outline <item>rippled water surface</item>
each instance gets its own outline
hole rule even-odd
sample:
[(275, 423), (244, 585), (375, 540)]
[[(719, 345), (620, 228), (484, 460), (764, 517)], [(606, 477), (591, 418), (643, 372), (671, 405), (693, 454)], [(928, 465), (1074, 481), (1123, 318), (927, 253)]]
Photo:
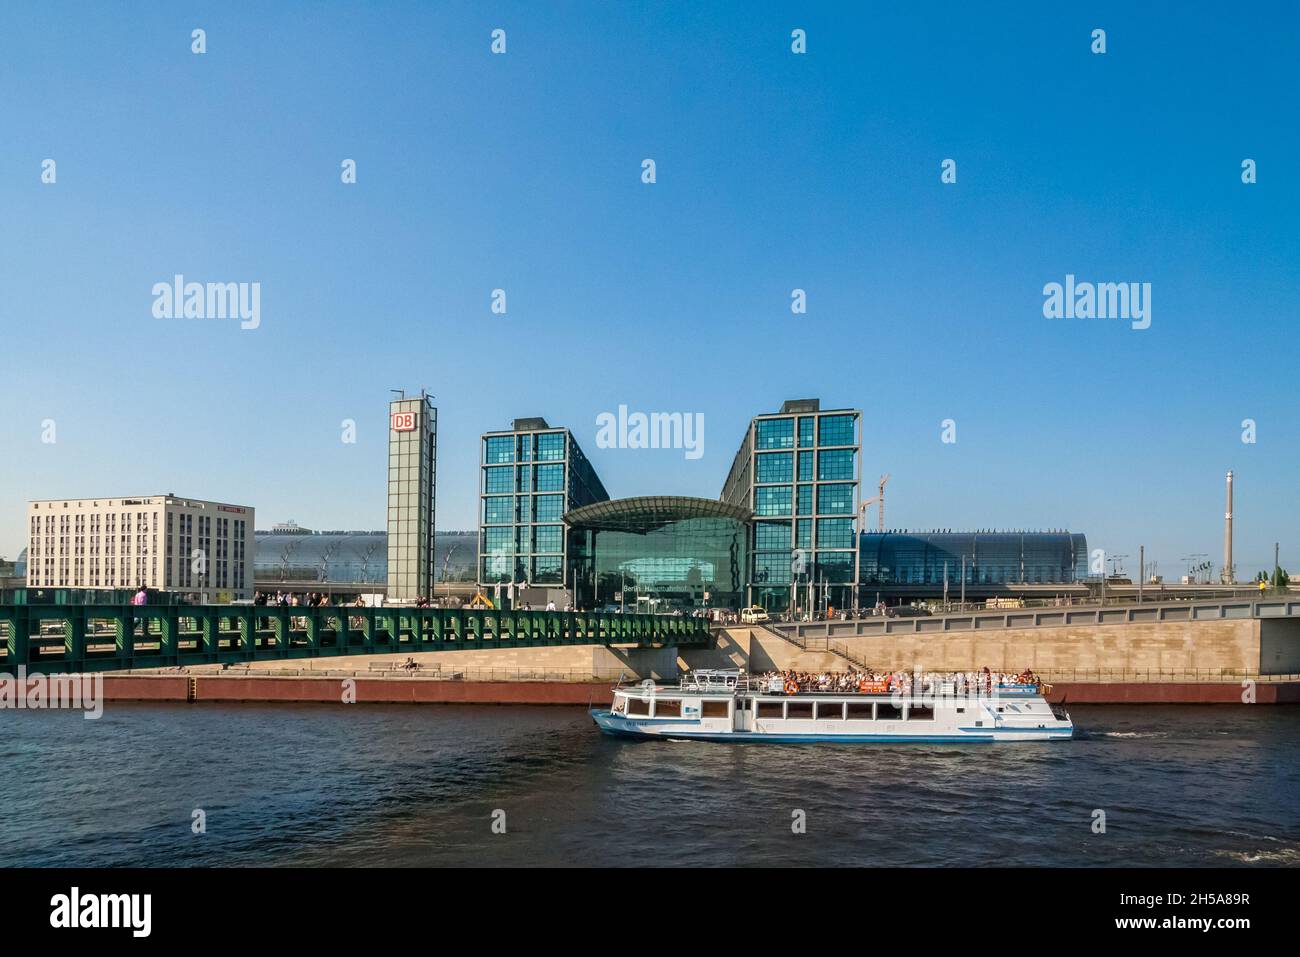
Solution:
[[(417, 865), (738, 864), (1295, 865), (1300, 863), (1300, 707), (1073, 707), (1078, 737), (1072, 742), (1010, 745), (748, 745), (621, 741), (600, 736), (581, 709), (471, 706), (110, 705), (98, 722), (67, 712), (1, 712), (0, 859), (7, 865)], [(206, 834), (191, 833), (193, 811), (206, 812)], [(492, 833), (493, 812), (504, 810), (506, 834)], [(806, 815), (806, 834), (791, 833), (795, 810)], [(1106, 834), (1093, 833), (1094, 809), (1106, 814)]]

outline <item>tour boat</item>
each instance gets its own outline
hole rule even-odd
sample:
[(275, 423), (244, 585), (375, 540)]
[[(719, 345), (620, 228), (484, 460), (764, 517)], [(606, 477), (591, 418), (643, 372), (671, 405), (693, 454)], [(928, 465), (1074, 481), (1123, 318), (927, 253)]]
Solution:
[(834, 742), (853, 743), (898, 742), (932, 743), (1034, 741), (1071, 739), (1074, 728), (1067, 712), (1047, 703), (1038, 684), (976, 684), (977, 691), (946, 678), (933, 678), (908, 692), (888, 691), (883, 683), (864, 682), (856, 692), (808, 692), (778, 678), (768, 682), (738, 671), (701, 670), (689, 673), (674, 687), (647, 680), (639, 685), (615, 688), (611, 708), (589, 710), (601, 732), (621, 737), (768, 743)]

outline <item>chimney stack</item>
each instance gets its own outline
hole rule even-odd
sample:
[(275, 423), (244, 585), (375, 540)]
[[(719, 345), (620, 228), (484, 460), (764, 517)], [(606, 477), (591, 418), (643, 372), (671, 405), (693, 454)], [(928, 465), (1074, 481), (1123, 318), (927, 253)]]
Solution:
[(1224, 559), (1222, 579), (1225, 584), (1235, 584), (1235, 576), (1233, 568), (1233, 472), (1228, 470), (1226, 480), (1226, 500), (1224, 546)]

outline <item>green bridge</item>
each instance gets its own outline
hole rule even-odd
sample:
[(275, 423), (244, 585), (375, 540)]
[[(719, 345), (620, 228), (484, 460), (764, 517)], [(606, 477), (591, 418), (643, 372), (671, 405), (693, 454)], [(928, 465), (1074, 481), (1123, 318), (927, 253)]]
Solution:
[(414, 608), (146, 605), (16, 605), (0, 605), (0, 670), (13, 673), (21, 665), (34, 672), (57, 673), (175, 667), (187, 665), (351, 655), (412, 654), (417, 652), (580, 645), (622, 645), (626, 646), (699, 645), (709, 641), (709, 622), (701, 618), (638, 614)]

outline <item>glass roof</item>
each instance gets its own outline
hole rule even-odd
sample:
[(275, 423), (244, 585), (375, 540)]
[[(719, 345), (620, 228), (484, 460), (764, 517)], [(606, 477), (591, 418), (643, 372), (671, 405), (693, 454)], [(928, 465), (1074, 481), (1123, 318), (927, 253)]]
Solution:
[(570, 511), (563, 517), (566, 524), (578, 528), (611, 529), (643, 533), (680, 521), (704, 518), (729, 519), (742, 522), (752, 519), (752, 513), (746, 508), (711, 499), (682, 496), (641, 496), (593, 503)]

